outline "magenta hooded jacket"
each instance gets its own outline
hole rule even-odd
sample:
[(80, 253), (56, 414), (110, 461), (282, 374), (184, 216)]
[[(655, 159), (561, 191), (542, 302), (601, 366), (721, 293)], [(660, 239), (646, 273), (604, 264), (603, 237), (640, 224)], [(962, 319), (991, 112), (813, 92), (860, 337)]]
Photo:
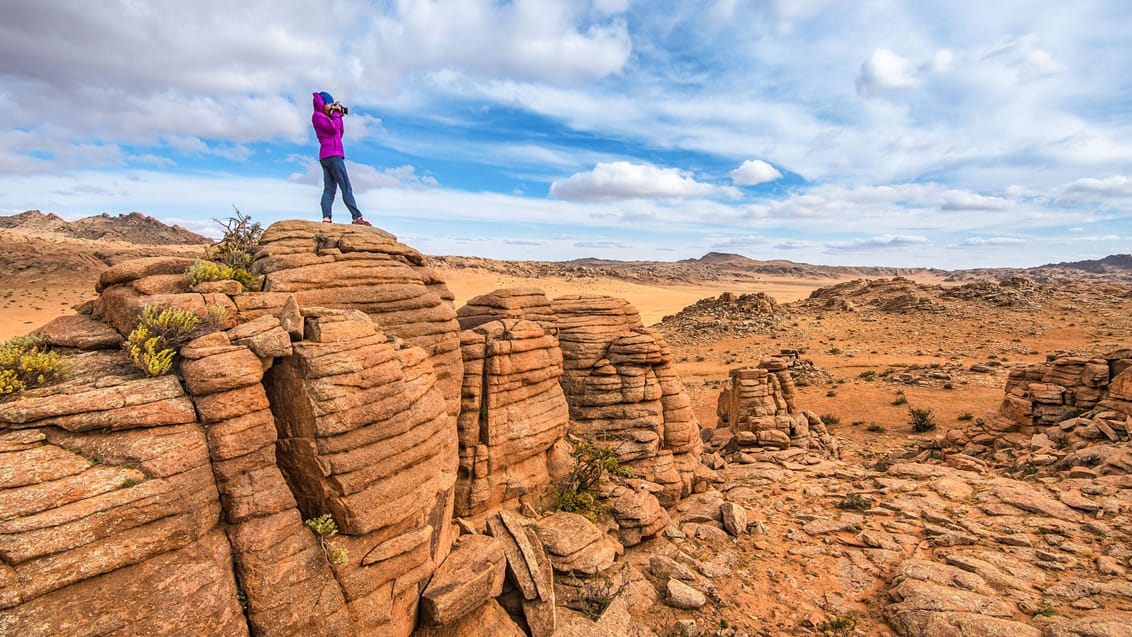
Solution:
[(320, 144), (319, 159), (336, 156), (344, 157), (344, 150), (342, 139), (344, 129), (343, 124), (342, 114), (336, 110), (327, 115), (324, 111), (325, 104), (319, 92), (313, 92), (313, 107), (312, 124)]

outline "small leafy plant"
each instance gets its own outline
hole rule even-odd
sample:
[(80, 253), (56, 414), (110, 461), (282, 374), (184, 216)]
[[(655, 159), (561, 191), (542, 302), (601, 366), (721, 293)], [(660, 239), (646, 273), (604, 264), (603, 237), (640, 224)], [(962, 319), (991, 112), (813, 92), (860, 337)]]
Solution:
[(820, 420), (823, 424), (828, 425), (833, 425), (837, 424), (841, 421), (838, 416), (830, 414), (824, 414), (820, 416)]
[(321, 547), (328, 561), (335, 565), (344, 564), (348, 558), (348, 551), (344, 548), (333, 546), (331, 539), (338, 534), (337, 526), (331, 514), (324, 514), (315, 518), (308, 519), (303, 522), (317, 535)]
[(245, 290), (255, 290), (257, 282), (256, 278), (245, 269), (233, 267), (222, 263), (197, 259), (186, 271), (185, 276), (191, 287), (203, 282), (230, 280), (238, 281)]
[(61, 375), (63, 371), (62, 357), (56, 352), (48, 350), (40, 338), (35, 336), (20, 336), (5, 341), (0, 347), (0, 395), (17, 393), (34, 386), (45, 384)]
[(250, 216), (242, 214), (234, 205), (235, 216), (224, 219), (213, 219), (224, 229), (223, 236), (210, 259), (235, 269), (242, 269), (249, 272), (263, 229), (260, 223), (252, 221)]
[(186, 343), (201, 322), (200, 318), (190, 311), (173, 308), (160, 309), (154, 306), (146, 305), (139, 316), (137, 324), (128, 336), (123, 346), (135, 365), (151, 376), (160, 376), (171, 371), (174, 358), (179, 348)]
[(595, 442), (592, 436), (586, 435), (574, 440), (574, 448), (572, 454), (575, 461), (573, 469), (558, 486), (558, 492), (553, 505), (556, 510), (579, 513), (593, 520), (605, 513), (605, 508), (599, 500), (603, 482), (607, 476), (632, 477), (632, 472), (626, 468), (621, 467), (613, 448)]
[(847, 510), (866, 511), (873, 507), (873, 503), (872, 499), (857, 493), (849, 493), (837, 504), (838, 508)]

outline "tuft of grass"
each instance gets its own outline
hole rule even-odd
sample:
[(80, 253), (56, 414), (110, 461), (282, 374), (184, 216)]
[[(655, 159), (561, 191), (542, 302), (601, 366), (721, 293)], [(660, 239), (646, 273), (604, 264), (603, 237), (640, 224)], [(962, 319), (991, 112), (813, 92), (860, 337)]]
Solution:
[(909, 403), (905, 395), (902, 391), (897, 391), (897, 397), (894, 401), (890, 404), (894, 406), (900, 406)]
[(872, 423), (867, 427), (867, 431), (877, 433), (883, 433), (887, 430), (882, 426), (876, 423)]
[(840, 421), (839, 417), (831, 414), (824, 414), (820, 416), (820, 420), (823, 424), (828, 425), (834, 425), (839, 423)]
[(31, 387), (45, 384), (61, 376), (64, 371), (63, 359), (58, 353), (50, 350), (44, 345), (42, 339), (36, 336), (21, 336), (9, 339), (0, 346), (0, 395), (19, 393)]
[(924, 433), (934, 431), (937, 427), (934, 417), (934, 413), (932, 409), (909, 408), (910, 422), (913, 432), (918, 433)]
[(961, 413), (957, 416), (957, 420), (962, 421), (970, 421), (974, 419), (973, 413), (965, 411)]
[(820, 624), (816, 628), (823, 636), (830, 637), (840, 637), (850, 635), (857, 625), (857, 621), (854, 615), (850, 614), (848, 615), (835, 615)]
[(845, 510), (866, 511), (873, 507), (873, 503), (872, 499), (857, 493), (852, 493), (846, 495), (842, 500), (838, 502), (837, 507)]

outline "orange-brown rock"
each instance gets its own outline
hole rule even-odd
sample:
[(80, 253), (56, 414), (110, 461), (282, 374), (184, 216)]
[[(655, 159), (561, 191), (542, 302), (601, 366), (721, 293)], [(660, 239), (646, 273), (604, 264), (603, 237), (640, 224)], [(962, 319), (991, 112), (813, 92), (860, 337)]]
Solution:
[(623, 300), (600, 296), (569, 296), (552, 300), (552, 307), (557, 318), (558, 336), (564, 362), (561, 384), (570, 407), (571, 432), (592, 436), (610, 445), (622, 463), (631, 468), (635, 474), (657, 485), (654, 491), (663, 504), (671, 504), (683, 494), (691, 494), (702, 449), (698, 423), (681, 381), (671, 370), (671, 352), (659, 332), (643, 327), (636, 309)]
[(519, 499), (530, 494), (535, 505), (549, 484), (546, 460), (547, 450), (566, 434), (569, 410), (559, 382), (562, 372), (562, 357), (556, 338), (534, 322), (518, 319), (504, 319), (480, 324), (462, 333), (461, 342), (465, 368), (461, 411), (458, 423), (460, 450), (460, 477), (457, 485), (456, 514), (460, 516), (476, 515), (501, 506), (517, 507)]
[(394, 236), (376, 228), (300, 221), (284, 221), (273, 224), (262, 235), (253, 270), (265, 276), (262, 294), (239, 305), (241, 315), (249, 319), (266, 314), (278, 315), (289, 297), (293, 297), (299, 306), (360, 310), (371, 316), (383, 330), (425, 350), (428, 354), (449, 414), (453, 418), (459, 413), (462, 366), (460, 362), (459, 329), (450, 291), (433, 273), (420, 253), (396, 241)]
[(725, 451), (735, 452), (737, 447), (767, 447), (776, 449), (799, 448), (829, 457), (838, 457), (838, 444), (815, 413), (798, 409), (795, 404), (795, 386), (786, 360), (773, 357), (761, 361), (758, 367), (733, 368), (729, 374), (730, 384), (722, 390), (717, 400), (718, 427), (734, 434), (733, 442)]

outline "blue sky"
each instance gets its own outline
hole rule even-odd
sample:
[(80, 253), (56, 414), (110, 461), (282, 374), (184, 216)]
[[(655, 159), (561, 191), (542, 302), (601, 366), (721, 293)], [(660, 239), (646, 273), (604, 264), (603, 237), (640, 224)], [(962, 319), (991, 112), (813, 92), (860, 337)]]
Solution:
[[(1027, 266), (1128, 252), (1132, 243), (1132, 79), (1132, 3), (1116, 0), (1094, 2), (797, 0), (686, 2), (615, 0), (490, 2), (454, 0), (174, 2), (6, 0), (0, 37), (0, 215), (38, 208), (69, 218), (137, 210), (212, 235), (234, 206), (264, 223), (289, 218), (318, 219), (321, 176), (310, 120), (312, 91), (326, 90), (352, 108), (346, 119), (346, 159), (360, 206), (369, 219), (425, 253), (550, 260), (584, 257), (674, 260), (716, 251), (821, 264), (943, 267)], [(349, 219), (339, 199), (334, 216)]]

